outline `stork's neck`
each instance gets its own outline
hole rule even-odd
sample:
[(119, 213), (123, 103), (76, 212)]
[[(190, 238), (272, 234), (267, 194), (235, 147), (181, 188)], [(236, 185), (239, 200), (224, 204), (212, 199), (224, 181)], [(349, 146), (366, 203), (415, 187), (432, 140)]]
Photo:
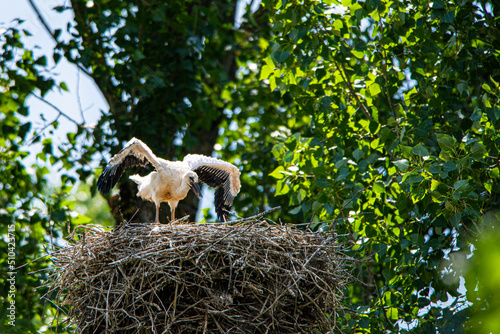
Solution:
[(190, 182), (188, 174), (184, 174), (182, 178), (181, 184), (179, 188), (179, 191), (182, 192), (188, 192), (190, 188)]
[(197, 180), (197, 177), (195, 173), (190, 171), (187, 172), (182, 174), (181, 173), (182, 177), (180, 184), (177, 189), (176, 192), (179, 196), (186, 196), (191, 187), (191, 183), (194, 181), (190, 178), (194, 175)]

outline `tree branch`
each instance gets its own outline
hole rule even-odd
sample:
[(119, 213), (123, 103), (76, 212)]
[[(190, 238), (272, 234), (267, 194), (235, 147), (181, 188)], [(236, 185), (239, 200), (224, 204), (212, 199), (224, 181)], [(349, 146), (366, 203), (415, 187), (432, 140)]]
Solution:
[(356, 198), (358, 194), (367, 189), (365, 188), (358, 190), (353, 196), (353, 197), (344, 204), (335, 218), (334, 217), (333, 223), (328, 230), (329, 231), (335, 228), (335, 221), (338, 220), (339, 217), (342, 213), (345, 207), (350, 203)]
[(38, 8), (33, 1), (34, 0), (28, 0), (28, 1), (38, 17), (39, 20), (44, 27), (45, 29), (51, 36), (56, 43), (58, 43), (57, 37), (53, 31), (50, 28), (48, 24), (43, 17), (40, 12)]
[[(28, 0), (32, 8), (36, 14), (39, 20), (44, 27), (45, 29), (52, 38), (57, 45), (59, 42), (55, 33), (55, 32), (52, 31), (47, 22), (43, 17), (41, 13), (36, 5), (33, 1), (34, 0)], [(90, 72), (88, 72), (85, 68), (80, 65), (82, 64), (75, 63), (76, 66), (84, 73), (90, 77), (92, 77)]]
[[(88, 74), (92, 79), (103, 95), (107, 102), (111, 113), (115, 114), (116, 109), (114, 100), (112, 94), (108, 91), (106, 83), (109, 85), (110, 77), (106, 78), (104, 84), (101, 80), (89, 73)], [(71, 5), (73, 9), (74, 17), (75, 21), (80, 24), (83, 29), (89, 31), (88, 26), (82, 16), (83, 14), (79, 9), (78, 5), (75, 0), (71, 0)], [(82, 39), (82, 43), (84, 48), (89, 47), (92, 49), (92, 43), (86, 37), (85, 33), (79, 32)], [(104, 54), (99, 58), (103, 67), (107, 67), (105, 60), (105, 56)], [(82, 69), (80, 65), (79, 68)]]
[(350, 78), (345, 67), (343, 63), (340, 63), (340, 67), (338, 62), (335, 62), (337, 67), (340, 71), (341, 74), (344, 81), (348, 87), (351, 94), (355, 99), (356, 100), (358, 105), (365, 115), (369, 120), (373, 120), (373, 119), (366, 107), (359, 98), (350, 81)]
[[(33, 9), (42, 25), (52, 38), (56, 44), (60, 44), (54, 31), (52, 31), (47, 22), (43, 17), (40, 11), (36, 5), (33, 0), (28, 0), (32, 8)], [(91, 73), (78, 62), (70, 61), (77, 66), (79, 70), (80, 70), (89, 77), (92, 78), (96, 85), (105, 97), (107, 102), (112, 110), (112, 101), (102, 86)], [(75, 21), (77, 18), (77, 14), (74, 9), (74, 4), (72, 0), (72, 5), (75, 16)]]
[[(398, 136), (400, 136), (401, 132), (400, 131), (399, 124), (395, 110), (394, 111), (392, 100), (390, 94), (388, 79), (386, 74), (387, 72), (388, 61), (387, 52), (385, 48), (383, 48), (383, 54), (385, 61), (383, 64), (383, 71), (381, 71), (383, 77), (385, 81), (385, 85), (388, 103), (393, 116), (396, 123), (396, 131), (398, 132)], [(381, 37), (385, 35), (385, 31), (380, 10), (381, 9), (378, 9), (379, 13), (379, 25), (381, 33)]]
[(59, 113), (59, 115), (60, 115), (64, 117), (73, 123), (78, 127), (82, 127), (82, 124), (79, 123), (75, 120), (66, 114), (56, 106), (50, 102), (43, 98), (33, 93), (31, 93), (31, 95), (50, 106), (51, 107)]

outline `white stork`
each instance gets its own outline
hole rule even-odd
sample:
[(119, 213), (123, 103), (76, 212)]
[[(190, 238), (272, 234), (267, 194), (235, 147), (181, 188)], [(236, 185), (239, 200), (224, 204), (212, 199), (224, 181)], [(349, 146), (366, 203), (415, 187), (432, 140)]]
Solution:
[(227, 222), (229, 209), (240, 188), (239, 171), (233, 164), (214, 158), (201, 155), (191, 154), (186, 156), (183, 161), (169, 161), (155, 156), (148, 146), (138, 139), (132, 138), (118, 154), (114, 155), (100, 176), (97, 183), (98, 190), (104, 195), (108, 194), (118, 181), (126, 167), (137, 166), (145, 166), (150, 162), (156, 170), (145, 176), (133, 175), (129, 178), (138, 184), (138, 197), (154, 202), (156, 206), (156, 215), (155, 222), (159, 224), (159, 210), (161, 202), (168, 202), (171, 209), (171, 221), (175, 221), (175, 210), (179, 201), (185, 198), (190, 188), (200, 198), (199, 181), (217, 189), (215, 193), (215, 209), (219, 220)]

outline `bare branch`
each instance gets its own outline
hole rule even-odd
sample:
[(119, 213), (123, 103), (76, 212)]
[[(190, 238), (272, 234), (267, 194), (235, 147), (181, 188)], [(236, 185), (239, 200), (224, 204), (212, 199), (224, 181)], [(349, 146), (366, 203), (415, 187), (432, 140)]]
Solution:
[(336, 62), (336, 65), (340, 72), (344, 80), (344, 81), (348, 87), (351, 94), (355, 99), (356, 100), (358, 105), (365, 115), (369, 120), (373, 120), (373, 119), (366, 107), (359, 98), (350, 81), (350, 78), (345, 67), (343, 63), (340, 63), (340, 67), (338, 62)]
[[(333, 222), (337, 221), (339, 217), (342, 213), (345, 207), (350, 203), (356, 198), (358, 194), (367, 189), (365, 188), (358, 190), (351, 199), (346, 202), (342, 207), (337, 215), (334, 219)], [(335, 224), (332, 224), (329, 230), (333, 230), (335, 228)]]
[(82, 127), (82, 124), (79, 123), (75, 120), (66, 114), (56, 106), (50, 102), (43, 98), (33, 93), (31, 93), (31, 95), (50, 106), (51, 107), (59, 113), (59, 115), (60, 115), (64, 117), (73, 123), (78, 127)]
[(53, 31), (50, 28), (48, 24), (45, 20), (41, 14), (41, 13), (38, 8), (33, 1), (34, 0), (28, 0), (28, 1), (38, 17), (39, 20), (46, 30), (52, 37), (57, 44), (58, 42), (57, 37)]
[[(34, 0), (28, 0), (32, 8), (35, 12), (39, 20), (44, 27), (45, 29), (53, 39), (56, 44), (60, 43), (59, 42), (55, 33), (49, 26), (46, 20), (42, 16), (40, 11), (36, 5), (33, 1)], [(90, 77), (92, 77), (91, 73), (82, 66), (81, 64), (75, 63), (76, 66), (84, 73)]]
[(80, 83), (81, 79), (80, 75), (80, 71), (77, 71), (77, 81), (76, 92), (77, 100), (79, 107), (80, 112), (83, 122), (86, 123), (85, 117), (80, 96)]

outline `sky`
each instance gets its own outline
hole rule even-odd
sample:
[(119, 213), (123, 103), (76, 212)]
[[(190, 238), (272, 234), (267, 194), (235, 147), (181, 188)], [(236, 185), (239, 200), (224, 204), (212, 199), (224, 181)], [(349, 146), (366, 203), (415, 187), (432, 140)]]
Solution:
[[(108, 111), (108, 106), (104, 98), (92, 79), (88, 77), (74, 65), (62, 58), (56, 66), (52, 60), (53, 49), (56, 44), (52, 37), (40, 21), (36, 13), (30, 4), (29, 0), (0, 0), (0, 35), (9, 27), (15, 25), (12, 20), (19, 19), (25, 20), (20, 27), (30, 32), (32, 36), (25, 39), (25, 47), (34, 50), (35, 56), (45, 55), (51, 65), (51, 74), (59, 82), (65, 82), (70, 91), (51, 91), (44, 98), (72, 119), (86, 126), (91, 126), (98, 121), (102, 113)], [(32, 123), (33, 129), (45, 129), (41, 139), (51, 138), (56, 146), (66, 141), (67, 132), (73, 132), (77, 129), (75, 124), (59, 114), (58, 110), (34, 97), (30, 97), (27, 102), (30, 108), (28, 119)], [(58, 13), (52, 9), (57, 6), (70, 6), (70, 0), (32, 0), (52, 31), (59, 29), (63, 31), (61, 35), (63, 39), (68, 36), (67, 23), (73, 20), (72, 12), (69, 10), (62, 13)], [(43, 164), (43, 162), (36, 158), (36, 153), (40, 152), (41, 144), (31, 145), (27, 149), (32, 152), (25, 162), (26, 167), (35, 164)], [(236, 26), (238, 25), (245, 5), (253, 0), (244, 0), (238, 2)], [(45, 126), (57, 118), (59, 122), (58, 129)], [(50, 180), (53, 183), (59, 183), (59, 174), (53, 173)], [(259, 1), (253, 1), (253, 11), (260, 5)]]
[[(44, 98), (74, 120), (86, 126), (91, 126), (97, 122), (103, 112), (107, 112), (108, 106), (104, 98), (92, 79), (88, 77), (74, 65), (62, 58), (56, 66), (52, 58), (53, 49), (56, 44), (46, 29), (40, 21), (28, 0), (0, 0), (0, 35), (8, 28), (14, 25), (13, 20), (20, 19), (25, 21), (20, 28), (27, 30), (33, 35), (25, 39), (25, 46), (30, 49), (34, 49), (35, 56), (46, 55), (51, 67), (51, 72), (58, 83), (65, 82), (69, 91), (51, 91)], [(31, 122), (34, 129), (44, 129), (46, 125), (57, 118), (60, 124), (57, 129), (47, 127), (41, 135), (41, 139), (51, 138), (55, 147), (67, 141), (67, 133), (76, 131), (76, 124), (63, 117), (58, 118), (59, 112), (48, 104), (34, 97), (30, 97), (27, 102), (29, 106), (29, 115), (26, 120)], [(63, 38), (69, 35), (66, 31), (67, 23), (73, 20), (70, 10), (59, 14), (51, 9), (60, 5), (70, 6), (70, 0), (33, 0), (39, 11), (52, 30), (61, 29)], [(25, 166), (37, 165), (47, 165), (35, 156), (43, 148), (40, 143), (24, 148), (31, 153), (24, 161)], [(202, 191), (203, 195), (199, 208), (211, 208), (210, 212), (215, 216), (215, 211), (213, 205), (213, 191), (205, 186)], [(47, 166), (52, 172), (49, 176), (49, 182), (55, 186), (59, 185), (61, 174), (57, 170), (57, 163), (55, 167)], [(200, 209), (195, 221), (202, 221), (202, 213)], [(101, 167), (96, 161), (91, 164), (95, 168)]]
[[(47, 59), (51, 65), (51, 73), (58, 83), (65, 82), (70, 92), (60, 91), (51, 91), (44, 98), (74, 120), (88, 126), (96, 123), (100, 116), (102, 111), (106, 111), (108, 107), (104, 98), (91, 79), (83, 73), (74, 65), (68, 62), (64, 58), (55, 66), (52, 57), (52, 51), (56, 44), (50, 35), (41, 23), (28, 0), (18, 0), (12, 1), (0, 0), (0, 34), (7, 28), (16, 24), (12, 20), (19, 19), (25, 20), (20, 27), (30, 32), (32, 36), (25, 39), (27, 48), (33, 48), (35, 56), (46, 55)], [(52, 30), (61, 29), (64, 37), (67, 23), (73, 19), (69, 11), (59, 14), (52, 10), (54, 6), (69, 4), (69, 0), (34, 0), (41, 14)], [(34, 97), (30, 97), (27, 102), (29, 106), (29, 113), (28, 120), (32, 122), (33, 129), (42, 129), (58, 117), (59, 112), (49, 105)], [(76, 130), (76, 125), (62, 116), (58, 118), (59, 126), (56, 130), (49, 126), (41, 135), (42, 139), (51, 138), (56, 145), (66, 141), (66, 134)], [(25, 166), (30, 166), (34, 163), (41, 164), (44, 163), (35, 157), (40, 150), (42, 145), (32, 145), (27, 148), (31, 153), (25, 162)], [(53, 183), (59, 183), (59, 176), (55, 172), (49, 180)]]

